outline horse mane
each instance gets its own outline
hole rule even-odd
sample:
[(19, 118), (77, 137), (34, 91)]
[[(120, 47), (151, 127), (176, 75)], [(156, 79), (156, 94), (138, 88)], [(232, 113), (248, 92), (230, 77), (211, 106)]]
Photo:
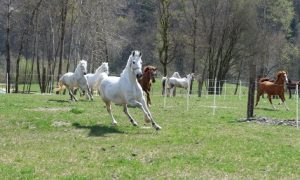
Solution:
[(131, 63), (131, 61), (132, 57), (138, 54), (138, 55), (142, 55), (140, 54), (142, 53), (136, 50), (132, 52), (127, 61), (126, 67), (124, 68), (120, 76), (124, 76), (127, 72), (129, 72), (130, 67)]
[(285, 71), (280, 71), (277, 73), (277, 77), (274, 83), (276, 84), (280, 82), (279, 81), (283, 78), (279, 78), (284, 74), (286, 74), (286, 72)]
[(181, 78), (181, 77), (178, 72), (174, 72), (172, 76), (171, 77)]
[(96, 69), (95, 74), (101, 73), (104, 72), (108, 73), (109, 71), (108, 67), (108, 63), (107, 62), (103, 62), (101, 66)]
[(82, 64), (86, 69), (87, 65), (87, 61), (85, 60), (81, 60), (77, 65), (77, 66), (75, 70), (75, 72), (78, 72), (80, 69), (79, 68)]

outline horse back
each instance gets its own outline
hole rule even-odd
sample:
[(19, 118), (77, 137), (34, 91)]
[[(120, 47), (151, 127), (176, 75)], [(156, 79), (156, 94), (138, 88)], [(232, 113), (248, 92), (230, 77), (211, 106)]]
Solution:
[(268, 81), (262, 81), (264, 82), (260, 83), (259, 88), (260, 91), (265, 92), (269, 95), (280, 95), (284, 93), (284, 85), (282, 84), (276, 84), (272, 82)]

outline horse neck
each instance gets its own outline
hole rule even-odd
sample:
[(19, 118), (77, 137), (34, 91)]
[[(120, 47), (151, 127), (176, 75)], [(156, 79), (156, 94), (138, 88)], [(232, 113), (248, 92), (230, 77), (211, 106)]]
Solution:
[(277, 77), (276, 82), (275, 80), (275, 84), (284, 84), (284, 79), (280, 77)]
[(81, 76), (79, 77), (83, 76), (83, 72), (79, 70), (81, 69), (79, 68), (78, 66), (75, 70), (74, 74), (79, 75)]
[(137, 83), (137, 79), (134, 73), (131, 71), (129, 66), (126, 66), (122, 73), (121, 74), (121, 78), (123, 78), (127, 79), (131, 82), (133, 83)]
[(142, 78), (144, 82), (150, 82), (152, 80), (151, 76), (149, 72), (145, 73), (144, 73)]
[(103, 70), (102, 66), (101, 66), (96, 70), (95, 75), (99, 75), (103, 72), (105, 71)]

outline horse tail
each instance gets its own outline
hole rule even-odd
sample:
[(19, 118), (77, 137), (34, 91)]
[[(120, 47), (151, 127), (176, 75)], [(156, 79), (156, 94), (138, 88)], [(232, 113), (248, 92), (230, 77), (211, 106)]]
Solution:
[(261, 82), (268, 81), (268, 79), (266, 78), (262, 78), (258, 79), (258, 82), (261, 83)]
[(167, 77), (163, 77), (162, 80), (162, 95), (166, 94), (165, 93), (165, 89), (167, 84)]
[(58, 84), (58, 87), (53, 90), (56, 92), (60, 92), (66, 88), (62, 83), (61, 79)]

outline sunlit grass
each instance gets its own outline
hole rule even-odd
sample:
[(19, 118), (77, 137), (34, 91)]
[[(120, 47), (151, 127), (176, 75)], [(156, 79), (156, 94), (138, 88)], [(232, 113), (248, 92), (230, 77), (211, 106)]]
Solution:
[[(68, 95), (41, 95), (37, 94), (29, 95), (16, 94), (0, 95), (0, 179), (110, 179), (115, 178), (124, 179), (179, 178), (202, 179), (300, 179), (300, 130), (295, 127), (285, 126), (264, 125), (253, 123), (242, 123), (237, 121), (246, 116), (246, 93), (234, 96), (229, 90), (227, 96), (216, 96), (216, 113), (213, 117), (213, 96), (204, 95), (200, 98), (195, 95), (191, 96), (189, 102), (189, 111), (186, 110), (187, 103), (185, 94), (179, 94), (174, 98), (167, 98), (165, 108), (159, 82), (154, 85), (154, 93), (152, 93), (152, 105), (150, 109), (156, 121), (163, 129), (157, 133), (150, 125), (144, 125), (143, 115), (139, 109), (133, 108), (128, 109), (140, 125), (137, 127), (133, 127), (118, 105), (111, 107), (119, 126), (111, 126), (111, 120), (101, 100), (98, 96), (91, 102), (82, 98), (77, 102), (70, 102)], [(295, 119), (295, 100), (286, 100), (291, 111), (285, 111), (284, 106), (278, 106), (279, 110), (274, 111), (266, 99), (262, 99), (255, 111), (256, 116), (260, 116), (284, 119)], [(279, 102), (279, 100), (274, 100), (274, 104)]]

